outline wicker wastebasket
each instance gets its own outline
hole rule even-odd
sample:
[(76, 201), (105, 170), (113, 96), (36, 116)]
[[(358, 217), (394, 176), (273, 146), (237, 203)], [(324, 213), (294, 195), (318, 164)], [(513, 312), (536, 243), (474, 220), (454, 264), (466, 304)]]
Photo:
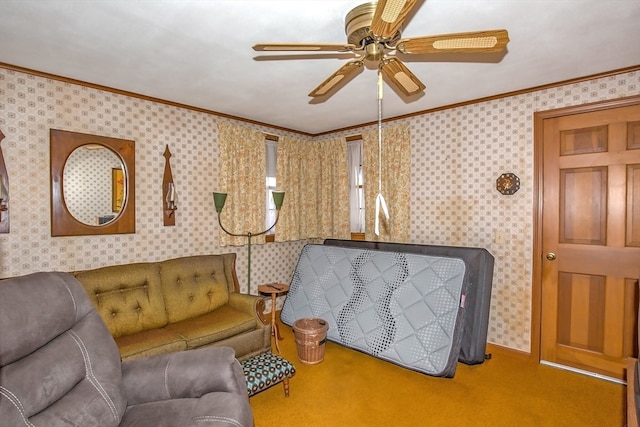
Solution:
[(302, 318), (295, 321), (293, 325), (298, 357), (302, 363), (311, 365), (321, 363), (324, 359), (325, 347), (328, 325), (325, 320), (318, 318)]

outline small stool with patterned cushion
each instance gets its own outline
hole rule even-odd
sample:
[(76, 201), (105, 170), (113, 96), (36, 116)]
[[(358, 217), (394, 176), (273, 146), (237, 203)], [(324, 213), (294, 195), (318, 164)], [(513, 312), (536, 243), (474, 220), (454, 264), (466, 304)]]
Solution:
[(293, 377), (295, 373), (295, 368), (292, 363), (280, 356), (270, 352), (266, 352), (252, 357), (243, 361), (242, 365), (247, 384), (248, 395), (251, 396), (272, 386), (278, 383), (283, 382), (285, 396), (289, 397), (289, 378)]

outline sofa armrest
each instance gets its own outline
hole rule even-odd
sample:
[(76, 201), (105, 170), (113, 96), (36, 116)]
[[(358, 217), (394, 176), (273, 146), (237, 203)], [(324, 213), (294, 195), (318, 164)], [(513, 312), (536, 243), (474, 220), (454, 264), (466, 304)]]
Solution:
[(226, 392), (238, 394), (246, 394), (246, 382), (241, 366), (235, 358), (235, 353), (233, 349), (228, 347), (211, 347), (165, 354), (133, 360), (122, 364), (123, 385), (128, 405), (179, 398), (197, 398), (211, 392)]
[(231, 293), (229, 296), (229, 305), (239, 311), (251, 314), (252, 316), (256, 316), (261, 321), (264, 326), (271, 322), (264, 316), (265, 305), (264, 298), (258, 296), (235, 293)]

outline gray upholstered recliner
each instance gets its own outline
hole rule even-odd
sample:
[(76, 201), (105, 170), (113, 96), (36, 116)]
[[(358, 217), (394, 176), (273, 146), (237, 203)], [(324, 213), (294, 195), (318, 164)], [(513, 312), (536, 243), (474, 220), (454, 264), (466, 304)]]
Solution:
[(253, 418), (248, 399), (244, 375), (232, 349), (221, 347), (172, 353), (121, 363), (115, 342), (77, 280), (67, 273), (37, 273), (0, 281), (0, 425), (5, 426), (169, 426), (253, 426)]

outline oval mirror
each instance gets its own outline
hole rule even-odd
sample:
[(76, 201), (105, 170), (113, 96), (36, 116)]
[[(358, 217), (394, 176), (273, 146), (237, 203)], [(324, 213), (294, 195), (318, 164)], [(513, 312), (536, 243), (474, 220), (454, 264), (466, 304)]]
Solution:
[(77, 220), (87, 225), (104, 225), (116, 219), (121, 211), (125, 188), (124, 183), (126, 179), (122, 162), (118, 156), (108, 148), (102, 145), (88, 144), (76, 148), (68, 157), (63, 170), (63, 192), (64, 202), (71, 215)]
[(129, 233), (135, 233), (135, 170), (134, 141), (80, 133), (51, 129), (50, 134), (51, 178), (51, 204), (52, 236), (95, 235)]

